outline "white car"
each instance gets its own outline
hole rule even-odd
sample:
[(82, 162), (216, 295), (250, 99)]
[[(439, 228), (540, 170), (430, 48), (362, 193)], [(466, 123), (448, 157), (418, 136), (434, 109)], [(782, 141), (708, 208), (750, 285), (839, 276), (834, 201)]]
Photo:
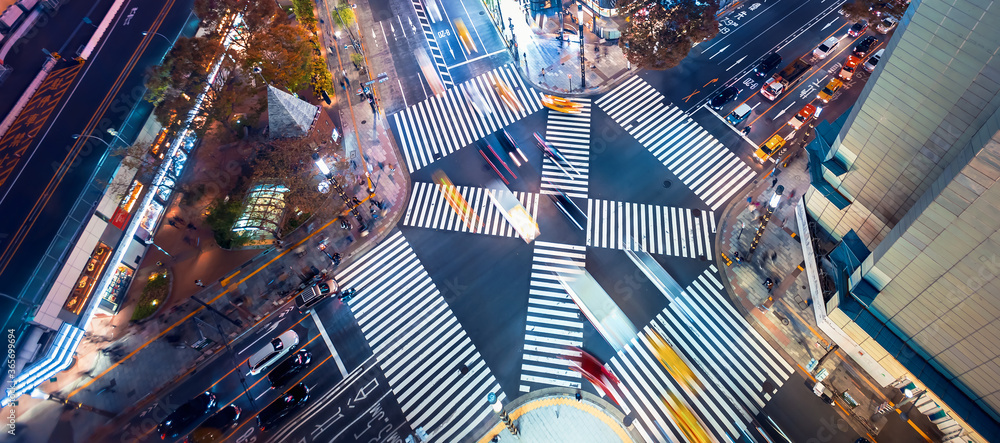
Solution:
[(876, 31), (882, 34), (887, 34), (893, 30), (897, 26), (898, 20), (890, 16), (887, 16), (882, 18), (878, 25), (876, 27)]
[(884, 48), (878, 51), (868, 59), (864, 65), (864, 69), (868, 72), (873, 72), (880, 60), (884, 52)]
[(489, 105), (481, 92), (474, 82), (470, 82), (463, 86), (463, 91), (468, 102), (480, 113), (485, 115), (488, 114), (492, 114), (492, 109)]
[(299, 344), (299, 336), (293, 331), (289, 329), (274, 339), (267, 345), (255, 353), (247, 360), (250, 367), (250, 375), (258, 375), (271, 365), (279, 361), (293, 350)]
[(813, 55), (818, 59), (824, 59), (835, 50), (841, 40), (836, 37), (830, 37), (820, 45), (813, 51)]

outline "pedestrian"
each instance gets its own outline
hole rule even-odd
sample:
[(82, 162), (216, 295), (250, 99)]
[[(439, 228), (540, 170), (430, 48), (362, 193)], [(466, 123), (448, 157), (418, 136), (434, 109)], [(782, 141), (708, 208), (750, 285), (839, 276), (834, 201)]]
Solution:
[(195, 224), (194, 226), (193, 223), (188, 223), (187, 226), (188, 229), (192, 230), (196, 230)]
[(195, 284), (200, 287), (205, 287), (205, 286), (202, 281), (202, 280), (199, 279), (195, 281)]
[(176, 222), (173, 220), (168, 220), (168, 224), (173, 227), (176, 227)]
[(542, 68), (540, 74), (543, 79), (544, 79), (546, 75), (546, 71), (545, 68)]
[(347, 90), (347, 86), (344, 81), (345, 80), (340, 80), (339, 84), (346, 92)]
[(778, 180), (779, 179), (775, 178), (772, 180), (772, 184), (771, 187), (773, 187), (777, 184)]

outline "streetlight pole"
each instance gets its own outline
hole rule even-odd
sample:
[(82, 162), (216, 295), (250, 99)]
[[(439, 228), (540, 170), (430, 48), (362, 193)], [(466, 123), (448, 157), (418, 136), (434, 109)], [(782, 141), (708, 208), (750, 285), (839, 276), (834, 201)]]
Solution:
[(912, 393), (908, 390), (904, 391), (907, 395), (907, 399), (903, 400), (897, 407), (902, 405), (907, 402), (911, 402), (911, 403), (908, 409), (900, 414), (900, 418), (904, 421), (909, 421), (909, 415), (918, 400), (926, 393), (926, 389), (922, 390), (914, 397)]
[(755, 236), (751, 243), (747, 256), (750, 257), (754, 252), (757, 247), (767, 225), (774, 211), (777, 207), (780, 201), (784, 188), (784, 187), (780, 185), (775, 189), (775, 193), (770, 199), (765, 213), (756, 231)]
[(509, 432), (516, 437), (518, 436), (518, 430), (509, 416), (503, 408), (502, 402), (497, 398), (496, 394), (491, 392), (488, 395), (487, 399), (490, 405), (492, 405), (494, 412), (498, 414)]
[(585, 41), (584, 32), (583, 13), (582, 4), (578, 4), (578, 19), (579, 29), (580, 51), (580, 56), (579, 54), (581, 69), (581, 90), (586, 89), (585, 68)]
[(229, 353), (233, 363), (234, 372), (238, 374), (241, 383), (246, 397), (250, 404), (252, 409), (257, 410), (253, 396), (250, 395), (248, 386), (244, 374), (239, 369), (240, 364), (236, 359), (236, 354), (231, 347), (228, 339), (223, 332), (219, 319), (221, 317), (238, 327), (242, 327), (242, 323), (239, 319), (235, 320), (230, 318), (195, 296), (191, 296), (193, 300), (202, 305), (208, 310), (214, 313), (213, 319), (215, 320), (215, 325), (225, 347)]
[[(328, 165), (324, 161), (319, 154), (314, 152), (312, 155), (312, 159), (326, 179), (347, 205), (351, 207), (351, 212), (359, 223), (360, 235), (363, 237), (368, 235), (368, 227), (357, 208), (353, 206), (353, 202), (348, 196), (339, 182), (334, 176)], [(371, 185), (370, 177), (368, 181), (370, 187)]]
[(95, 139), (100, 141), (104, 143), (109, 149), (111, 148), (110, 143), (105, 140), (97, 136), (89, 135), (73, 134), (71, 137), (75, 140), (81, 137), (89, 139)]
[(141, 35), (146, 36), (151, 33), (155, 35), (157, 35), (165, 39), (168, 43), (168, 44), (173, 45), (173, 43), (169, 38), (162, 34), (157, 32), (143, 31)]

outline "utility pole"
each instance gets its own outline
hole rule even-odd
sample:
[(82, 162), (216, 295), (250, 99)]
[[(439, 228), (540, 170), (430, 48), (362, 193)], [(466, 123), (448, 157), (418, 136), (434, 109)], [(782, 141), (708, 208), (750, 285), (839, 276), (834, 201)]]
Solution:
[(580, 52), (579, 56), (581, 69), (581, 91), (586, 88), (585, 65), (585, 41), (584, 34), (583, 11), (582, 4), (578, 4), (578, 16), (579, 32)]
[(243, 372), (239, 370), (240, 363), (236, 359), (236, 353), (231, 347), (228, 338), (223, 331), (219, 321), (219, 317), (223, 318), (238, 327), (242, 327), (242, 322), (237, 319), (235, 320), (230, 318), (195, 296), (192, 296), (191, 299), (204, 306), (205, 308), (214, 313), (215, 325), (223, 343), (229, 354), (233, 363), (234, 372), (238, 375), (246, 397), (250, 404), (252, 410), (258, 410), (255, 404), (253, 396), (249, 392), (249, 388), (246, 382), (245, 376)]

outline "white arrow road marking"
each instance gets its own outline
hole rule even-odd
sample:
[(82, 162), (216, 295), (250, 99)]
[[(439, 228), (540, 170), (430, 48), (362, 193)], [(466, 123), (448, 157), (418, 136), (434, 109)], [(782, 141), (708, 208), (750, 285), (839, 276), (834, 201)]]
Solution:
[(771, 121), (776, 120), (784, 114), (790, 107), (794, 105), (794, 102), (793, 104), (789, 104), (786, 108), (781, 111), (771, 119), (773, 120)]
[(744, 57), (742, 57), (738, 60), (732, 65), (728, 68), (725, 70), (728, 71), (743, 61), (746, 57), (745, 55)]
[(832, 25), (837, 19), (836, 18), (827, 24), (822, 28), (821, 27), (821, 31), (826, 29), (828, 27)]
[(709, 57), (709, 60), (720, 54), (727, 49), (727, 48), (732, 45), (727, 45), (721, 49), (715, 54), (713, 56)]

